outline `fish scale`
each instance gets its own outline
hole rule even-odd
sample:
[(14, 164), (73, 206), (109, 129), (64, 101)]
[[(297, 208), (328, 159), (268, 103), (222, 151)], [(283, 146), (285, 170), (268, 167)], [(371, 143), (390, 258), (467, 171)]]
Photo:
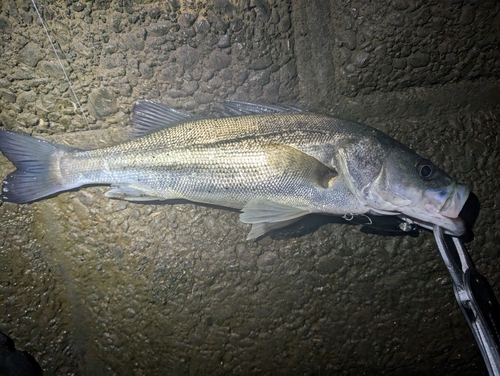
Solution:
[[(281, 143), (291, 146), (303, 151), (317, 149), (317, 157), (323, 154), (326, 145), (340, 142), (344, 139), (356, 136), (363, 132), (367, 133), (379, 132), (372, 128), (362, 127), (355, 123), (332, 121), (331, 117), (305, 112), (307, 113), (297, 113), (271, 114), (248, 116), (241, 116), (229, 118), (217, 118), (203, 119), (178, 125), (165, 131), (154, 133), (150, 137), (137, 140), (139, 149), (145, 146), (166, 148), (171, 151), (180, 146), (199, 145), (204, 145), (208, 147), (213, 143), (221, 141), (260, 137), (268, 142)], [(136, 146), (130, 143), (130, 147)]]
[[(261, 140), (247, 138), (243, 140), (216, 142), (209, 145), (197, 144), (171, 150), (162, 147), (156, 154), (146, 148), (153, 142), (147, 138), (127, 149), (117, 152), (116, 147), (67, 154), (61, 161), (62, 178), (70, 185), (99, 184), (123, 185), (127, 184), (142, 188), (149, 196), (169, 199), (181, 198), (209, 204), (220, 204), (227, 195), (227, 191), (231, 189), (231, 199), (228, 203), (231, 207), (241, 209), (249, 199), (271, 197), (280, 202), (291, 202), (290, 196), (297, 196), (296, 204), (303, 207), (322, 191), (323, 187), (312, 184), (311, 172), (315, 167), (322, 166), (317, 160), (283, 144), (263, 144)], [(155, 134), (153, 138), (166, 138)], [(329, 169), (323, 165), (326, 174)], [(294, 184), (290, 184), (290, 179), (294, 179)]]
[(94, 150), (80, 150), (50, 143), (11, 131), (0, 130), (0, 150), (18, 168), (4, 180), (2, 200), (20, 203), (32, 201), (63, 191), (86, 185), (111, 185), (105, 196), (135, 201), (183, 199), (242, 210), (240, 220), (253, 225), (249, 238), (261, 236), (270, 229), (282, 227), (309, 213), (337, 215), (396, 215), (424, 226), (438, 225), (453, 235), (464, 233), (464, 223), (458, 215), (469, 194), (467, 187), (457, 183), (443, 171), (391, 137), (371, 127), (301, 110), (283, 105), (257, 105), (241, 102), (231, 102), (223, 104), (232, 116), (203, 119), (152, 101), (138, 101), (132, 113), (132, 133), (135, 138), (121, 144)]

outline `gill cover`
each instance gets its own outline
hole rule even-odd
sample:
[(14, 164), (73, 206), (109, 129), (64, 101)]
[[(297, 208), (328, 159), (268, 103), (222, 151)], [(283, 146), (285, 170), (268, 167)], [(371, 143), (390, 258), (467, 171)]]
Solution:
[[(344, 174), (346, 184), (352, 193), (365, 205), (372, 211), (381, 214), (394, 214), (392, 205), (387, 206), (388, 203), (376, 194), (377, 189), (373, 189), (374, 183), (377, 184), (377, 179), (383, 174), (384, 166), (387, 156), (387, 150), (383, 148), (379, 141), (372, 137), (366, 137), (359, 140), (350, 140), (340, 147), (338, 151), (340, 167)], [(394, 196), (391, 201), (398, 200), (398, 197)]]

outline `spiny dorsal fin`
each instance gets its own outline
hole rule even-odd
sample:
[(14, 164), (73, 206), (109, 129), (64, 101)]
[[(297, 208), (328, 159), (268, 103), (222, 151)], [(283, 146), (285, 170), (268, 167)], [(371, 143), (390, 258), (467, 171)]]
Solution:
[(255, 115), (260, 114), (268, 114), (290, 112), (305, 112), (304, 110), (294, 106), (282, 104), (274, 103), (276, 104), (260, 104), (238, 101), (227, 101), (222, 103), (224, 110), (224, 115), (229, 117), (232, 116)]
[[(138, 100), (134, 105), (132, 116), (132, 123), (131, 134), (133, 138), (139, 138), (158, 131), (172, 127), (185, 122), (201, 119), (201, 117), (183, 112), (152, 100)], [(226, 117), (291, 112), (304, 112), (304, 110), (294, 106), (279, 104), (257, 104), (239, 101), (230, 101), (226, 102), (222, 102), (224, 109), (222, 115)]]
[(139, 138), (158, 131), (172, 127), (190, 120), (200, 119), (200, 117), (180, 111), (155, 101), (147, 100), (140, 100), (135, 102), (132, 115), (132, 124), (131, 133), (133, 138)]

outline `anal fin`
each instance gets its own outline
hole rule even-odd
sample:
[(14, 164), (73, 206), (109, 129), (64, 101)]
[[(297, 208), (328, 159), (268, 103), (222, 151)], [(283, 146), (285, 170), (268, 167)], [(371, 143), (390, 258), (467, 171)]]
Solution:
[(153, 195), (147, 190), (141, 187), (134, 186), (130, 185), (112, 185), (110, 190), (105, 193), (105, 197), (119, 199), (130, 201), (150, 201), (165, 200), (165, 197), (161, 197), (157, 195)]

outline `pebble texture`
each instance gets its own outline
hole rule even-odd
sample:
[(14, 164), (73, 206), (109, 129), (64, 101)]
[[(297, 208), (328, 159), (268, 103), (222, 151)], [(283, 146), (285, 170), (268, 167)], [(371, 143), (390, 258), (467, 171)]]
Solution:
[[(280, 374), (481, 374), (486, 372), (480, 353), (456, 303), (449, 278), (430, 233), (424, 232), (417, 238), (361, 234), (359, 227), (316, 218), (255, 242), (244, 241), (250, 227), (239, 222), (237, 213), (193, 205), (140, 205), (103, 198), (105, 187), (90, 187), (29, 205), (0, 205), (0, 328), (39, 361), (47, 375)], [(498, 42), (500, 17), (498, 1), (352, 1), (310, 2), (305, 0), (191, 1), (43, 1), (38, 4), (89, 122), (83, 118), (29, 1), (7, 1), (0, 4), (0, 126), (83, 147), (99, 147), (126, 139), (132, 102), (141, 98), (153, 99), (202, 115), (218, 110), (218, 101), (230, 99), (289, 103), (373, 125), (410, 146), (471, 187), (483, 204), (474, 241), (467, 246), (475, 263), (500, 296), (500, 196), (499, 187), (500, 58)], [(0, 177), (6, 176), (13, 166), (0, 156)]]

